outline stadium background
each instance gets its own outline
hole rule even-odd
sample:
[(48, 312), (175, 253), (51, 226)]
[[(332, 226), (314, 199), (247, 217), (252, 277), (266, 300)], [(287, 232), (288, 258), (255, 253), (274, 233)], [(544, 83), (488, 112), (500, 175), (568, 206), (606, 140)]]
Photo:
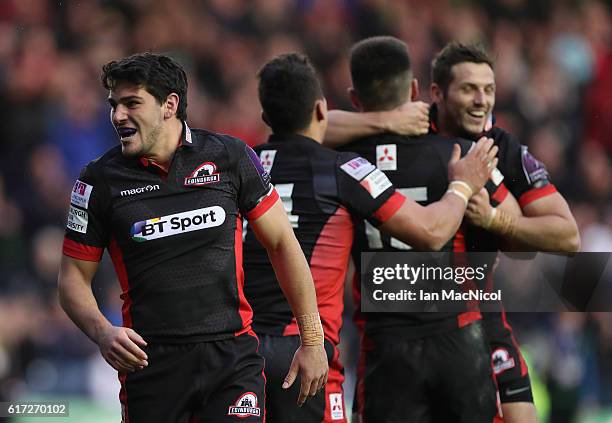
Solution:
[[(584, 251), (612, 251), (612, 102), (612, 27), (611, 1), (498, 0), (492, 1), (388, 0), (121, 0), (93, 1), (0, 0), (0, 401), (21, 398), (70, 398), (72, 422), (118, 421), (118, 384), (114, 373), (99, 356), (97, 349), (66, 317), (57, 304), (56, 279), (69, 191), (81, 167), (117, 142), (109, 121), (105, 95), (98, 78), (102, 63), (138, 51), (168, 51), (185, 65), (190, 76), (189, 124), (239, 136), (251, 145), (263, 142), (268, 134), (260, 119), (255, 74), (263, 62), (281, 52), (296, 50), (308, 53), (320, 72), (330, 107), (350, 109), (345, 89), (350, 85), (347, 61), (348, 46), (366, 36), (392, 33), (408, 43), (424, 101), (428, 101), (429, 63), (435, 52), (448, 40), (482, 41), (496, 54), (497, 122), (515, 134), (547, 165), (557, 186), (570, 202), (581, 231)], [(541, 420), (553, 422), (612, 422), (612, 314), (527, 314), (510, 316), (531, 366)], [(101, 308), (112, 322), (120, 323), (119, 285), (106, 258), (93, 286)], [(354, 330), (348, 325), (344, 332), (343, 359), (347, 365), (348, 407), (350, 402), (356, 355)]]

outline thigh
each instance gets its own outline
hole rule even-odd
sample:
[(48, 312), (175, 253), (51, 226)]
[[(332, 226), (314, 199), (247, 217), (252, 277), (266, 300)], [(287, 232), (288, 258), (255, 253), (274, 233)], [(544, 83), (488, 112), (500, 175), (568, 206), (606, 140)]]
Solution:
[(205, 368), (204, 389), (204, 400), (197, 414), (199, 423), (259, 422), (264, 422), (265, 399), (265, 378), (263, 373), (264, 361), (258, 351), (258, 342), (254, 334), (245, 334), (232, 339), (214, 342), (206, 343), (207, 350), (202, 356), (201, 365)]
[[(294, 354), (300, 344), (299, 336), (277, 336), (261, 335), (260, 353), (265, 357), (266, 393), (266, 423), (319, 423), (323, 422), (326, 404), (325, 395), (322, 391), (312, 398), (308, 398), (302, 407), (298, 407), (297, 402), (300, 389), (300, 381), (299, 376), (290, 388), (283, 389), (282, 384), (288, 372)], [(330, 347), (326, 344), (326, 350)]]
[(127, 423), (142, 423), (188, 422), (196, 405), (198, 393), (197, 371), (199, 359), (200, 344), (171, 345), (155, 345), (151, 344), (144, 349), (148, 356), (149, 365), (142, 370), (131, 373), (118, 375), (121, 383), (120, 399), (122, 407), (122, 422)]
[(449, 421), (469, 423), (491, 423), (497, 412), (497, 405), (496, 388), (490, 363), (489, 349), (481, 323), (477, 321), (467, 326), (433, 338), (428, 346), (428, 354), (437, 373), (433, 390), (432, 400), (437, 402), (435, 407), (436, 413), (435, 421)]
[(402, 340), (388, 334), (384, 334), (368, 339), (364, 337), (364, 347), (361, 352), (363, 363), (362, 379), (358, 380), (360, 396), (358, 400), (362, 409), (361, 416), (366, 423), (427, 423), (431, 421), (431, 414), (430, 405), (425, 392), (428, 374), (423, 348), (424, 343), (423, 339), (413, 340)]

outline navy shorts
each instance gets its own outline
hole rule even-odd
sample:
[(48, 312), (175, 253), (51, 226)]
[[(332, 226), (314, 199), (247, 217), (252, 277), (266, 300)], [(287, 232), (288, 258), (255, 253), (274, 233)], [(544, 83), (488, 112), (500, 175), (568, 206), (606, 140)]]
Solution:
[(399, 333), (382, 333), (364, 338), (361, 349), (356, 400), (358, 412), (366, 423), (427, 423), (440, 422), (491, 423), (497, 413), (496, 389), (491, 369), (489, 348), (480, 322), (475, 322), (470, 325), (447, 332), (417, 339), (403, 338)]
[(123, 423), (183, 423), (202, 422), (211, 423), (264, 422), (264, 401), (265, 381), (263, 373), (264, 361), (258, 352), (258, 341), (253, 332), (230, 338), (217, 341), (183, 344), (150, 344), (144, 349), (148, 356), (149, 366), (137, 372), (119, 374), (121, 385), (120, 397)]

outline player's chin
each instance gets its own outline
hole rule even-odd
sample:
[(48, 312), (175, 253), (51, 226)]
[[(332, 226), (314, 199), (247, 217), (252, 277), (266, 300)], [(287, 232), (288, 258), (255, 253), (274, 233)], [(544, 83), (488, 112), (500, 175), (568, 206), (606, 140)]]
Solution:
[(140, 157), (142, 154), (142, 149), (138, 146), (132, 141), (126, 142), (122, 141), (121, 143), (122, 151), (122, 155), (125, 157)]
[(474, 119), (470, 119), (468, 120), (464, 120), (463, 125), (463, 129), (466, 133), (471, 135), (473, 136), (477, 136), (481, 134), (484, 130), (485, 124), (485, 120), (479, 121), (475, 121)]

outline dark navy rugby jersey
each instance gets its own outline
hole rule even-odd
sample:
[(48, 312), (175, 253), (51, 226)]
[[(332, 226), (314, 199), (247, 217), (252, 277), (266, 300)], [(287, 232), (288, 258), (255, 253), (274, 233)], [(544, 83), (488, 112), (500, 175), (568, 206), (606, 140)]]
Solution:
[[(452, 154), (454, 144), (459, 143), (463, 155), (469, 151), (473, 142), (461, 139), (451, 139), (433, 134), (416, 137), (409, 137), (392, 134), (382, 134), (360, 139), (343, 147), (344, 150), (353, 151), (376, 164), (379, 169), (385, 172), (398, 191), (423, 205), (427, 205), (440, 200), (448, 189), (448, 162)], [(476, 306), (466, 304), (465, 313), (433, 312), (411, 313), (356, 313), (356, 324), (361, 327), (365, 324), (366, 333), (384, 330), (400, 331), (407, 336), (422, 337), (453, 328), (464, 326), (481, 317)], [(352, 252), (356, 267), (353, 289), (358, 311), (360, 302), (360, 253), (366, 251), (405, 251), (412, 250), (411, 246), (382, 233), (367, 222), (362, 221), (355, 225), (355, 239)], [(467, 250), (465, 232), (461, 228), (440, 251), (463, 252)], [(491, 194), (496, 192), (503, 183), (503, 175), (496, 171), (486, 187)]]
[[(509, 191), (516, 198), (522, 208), (534, 201), (557, 192), (556, 188), (549, 179), (548, 171), (544, 165), (529, 153), (527, 146), (521, 144), (515, 136), (496, 126), (493, 126), (486, 131), (482, 135), (493, 139), (498, 148), (498, 168), (504, 176), (504, 181), (491, 196), (491, 203), (494, 207), (503, 202)], [(503, 339), (508, 332), (515, 343), (515, 349), (519, 348), (514, 339), (511, 326), (507, 321), (503, 305), (501, 302), (489, 305), (490, 310), (483, 314), (487, 336), (490, 340)], [(467, 251), (476, 252), (494, 252), (499, 250), (501, 246), (501, 238), (483, 229), (464, 225)], [(434, 103), (430, 109), (430, 133), (436, 133), (437, 107)], [(486, 279), (484, 288), (490, 291), (494, 291), (494, 270)], [(527, 374), (527, 367), (519, 353), (522, 375)], [(496, 254), (492, 254), (488, 256), (494, 259)], [(474, 263), (473, 255), (471, 265), (480, 263)], [(480, 254), (479, 260), (485, 258)]]
[(254, 152), (239, 139), (202, 130), (191, 130), (185, 125), (181, 142), (175, 153), (166, 175), (160, 175), (157, 167), (137, 158), (125, 158), (119, 145), (85, 167), (73, 188), (63, 251), (67, 255), (78, 259), (100, 261), (104, 248), (108, 248), (122, 288), (124, 326), (133, 328), (147, 340), (161, 340), (165, 342), (187, 342), (231, 337), (249, 329), (253, 313), (243, 294), (242, 247), (242, 216), (252, 219), (259, 217), (272, 206), (278, 197)]
[[(548, 172), (544, 165), (529, 153), (527, 146), (521, 144), (515, 136), (500, 128), (494, 126), (484, 134), (493, 139), (499, 148), (498, 155), (499, 162), (498, 167), (505, 175), (504, 184), (509, 192), (517, 199), (521, 208), (523, 208), (532, 202), (557, 192), (556, 188), (550, 180)], [(505, 311), (502, 303), (488, 305), (493, 311), (487, 311), (483, 316), (487, 338), (493, 342), (510, 338), (514, 347), (518, 352), (520, 371), (521, 375), (525, 376), (528, 370), (513, 333), (513, 329), (506, 317)], [(468, 246), (469, 251), (497, 251), (500, 246), (500, 239), (482, 230), (473, 229), (469, 231), (471, 242)], [(494, 291), (494, 272), (488, 276), (486, 288), (490, 291)], [(496, 196), (501, 202), (505, 196), (496, 192)], [(498, 242), (491, 246), (490, 239), (494, 239)]]
[[(315, 285), (319, 310), (325, 334), (330, 341), (338, 343), (342, 317), (344, 284), (353, 236), (353, 225), (351, 216), (367, 220), (376, 226), (390, 218), (402, 205), (405, 198), (396, 192), (386, 176), (369, 162), (353, 153), (340, 153), (322, 146), (314, 140), (298, 135), (281, 136), (271, 135), (269, 143), (254, 147), (281, 198), (311, 270)], [(288, 304), (278, 284), (265, 251), (252, 232), (247, 230), (244, 247), (245, 293), (254, 311), (253, 327), (256, 332), (277, 335), (294, 335), (299, 332)]]

